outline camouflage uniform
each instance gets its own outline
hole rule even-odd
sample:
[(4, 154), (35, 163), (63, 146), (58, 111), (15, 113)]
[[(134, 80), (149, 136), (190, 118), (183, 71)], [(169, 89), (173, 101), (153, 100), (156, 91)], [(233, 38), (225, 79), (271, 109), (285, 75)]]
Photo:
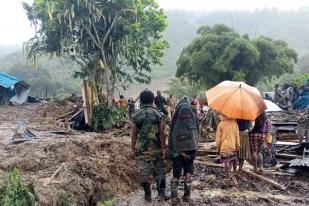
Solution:
[(160, 130), (160, 122), (162, 117), (158, 111), (153, 107), (149, 105), (143, 105), (140, 110), (136, 112), (133, 116), (133, 121), (136, 126), (138, 135), (137, 144), (137, 154), (138, 166), (140, 170), (140, 174), (141, 182), (150, 182), (151, 176), (155, 175), (156, 180), (159, 181), (165, 180), (166, 171), (164, 162), (161, 155)]

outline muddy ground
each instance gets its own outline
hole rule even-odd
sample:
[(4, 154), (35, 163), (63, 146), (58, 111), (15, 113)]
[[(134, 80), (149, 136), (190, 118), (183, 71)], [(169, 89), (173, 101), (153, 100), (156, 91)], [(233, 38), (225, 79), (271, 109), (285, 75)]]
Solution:
[[(54, 131), (64, 131), (64, 129), (53, 124), (53, 119), (64, 114), (72, 109), (73, 105), (61, 105), (57, 106), (48, 103), (44, 104), (43, 103), (19, 107), (0, 107), (0, 176), (4, 177), (9, 168), (16, 166), (20, 169), (22, 175), (25, 180), (33, 182), (36, 193), (39, 199), (39, 205), (57, 205), (60, 192), (65, 192), (72, 195), (77, 205), (95, 205), (99, 201), (113, 197), (122, 194), (126, 194), (138, 188), (136, 182), (137, 177), (135, 164), (129, 157), (129, 137), (115, 137), (115, 133), (121, 133), (122, 131), (115, 131), (103, 134), (90, 133), (70, 132), (65, 135), (59, 135), (50, 133)], [(11, 138), (19, 120), (27, 121), (30, 131), (34, 133), (40, 139), (36, 139), (15, 145), (10, 144)]]
[[(73, 104), (59, 105), (52, 103), (41, 103), (17, 107), (0, 107), (0, 176), (4, 177), (10, 167), (16, 166), (20, 169), (24, 180), (33, 182), (39, 199), (39, 205), (57, 205), (60, 192), (65, 192), (73, 197), (77, 205), (88, 206), (96, 205), (98, 201), (114, 198), (114, 205), (126, 206), (151, 205), (169, 205), (169, 202), (165, 203), (158, 202), (156, 198), (155, 185), (153, 185), (153, 193), (154, 201), (150, 204), (146, 204), (143, 199), (143, 194), (137, 183), (138, 176), (135, 162), (129, 158), (130, 147), (129, 143), (128, 128), (113, 131), (102, 134), (90, 133), (84, 133), (73, 131), (60, 135), (50, 133), (54, 131), (65, 131), (55, 124), (55, 119), (73, 109)], [(239, 185), (235, 186), (234, 182), (222, 183), (223, 169), (196, 164), (192, 194), (193, 200), (191, 205), (296, 205), (309, 205), (309, 179), (301, 175), (294, 175), (281, 171), (277, 168), (268, 169), (264, 175), (287, 187), (286, 191), (277, 190), (268, 184), (245, 174), (236, 178)], [(28, 122), (29, 129), (40, 138), (15, 145), (9, 143), (19, 120), (24, 120)], [(202, 161), (211, 161), (203, 157), (197, 157)]]
[[(238, 184), (236, 187), (233, 181), (231, 181), (226, 183), (221, 181), (223, 177), (223, 169), (221, 168), (208, 167), (200, 164), (195, 164), (195, 172), (193, 184), (192, 203), (182, 203), (183, 206), (189, 206), (193, 205), (197, 206), (210, 205), (216, 206), (223, 205), (243, 205), (250, 206), (273, 205), (309, 205), (309, 179), (305, 177), (296, 176), (289, 174), (281, 174), (278, 172), (270, 171), (266, 171), (265, 176), (273, 180), (275, 180), (286, 187), (286, 191), (281, 191), (272, 187), (268, 184), (245, 174), (240, 175), (235, 177)], [(128, 206), (141, 205), (164, 206), (170, 205), (170, 202), (162, 203), (158, 201), (155, 190), (153, 192), (154, 202), (148, 205), (143, 199), (143, 193), (140, 189), (137, 193), (135, 192), (125, 197), (115, 205)], [(180, 197), (182, 196), (184, 187), (180, 186)]]

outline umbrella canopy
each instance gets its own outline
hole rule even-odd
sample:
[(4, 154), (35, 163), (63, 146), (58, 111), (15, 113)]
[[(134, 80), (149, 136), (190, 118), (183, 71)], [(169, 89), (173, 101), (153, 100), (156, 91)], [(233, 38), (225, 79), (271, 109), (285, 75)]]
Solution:
[(265, 103), (258, 89), (250, 86), (243, 82), (224, 81), (214, 87), (206, 92), (206, 96), (208, 101), (208, 105), (212, 108), (230, 118), (237, 119), (251, 120), (255, 120), (261, 113), (265, 111), (266, 107)]
[(267, 109), (266, 108), (265, 112), (278, 112), (283, 110), (278, 106), (278, 105), (271, 101), (265, 99), (265, 101), (264, 99)]

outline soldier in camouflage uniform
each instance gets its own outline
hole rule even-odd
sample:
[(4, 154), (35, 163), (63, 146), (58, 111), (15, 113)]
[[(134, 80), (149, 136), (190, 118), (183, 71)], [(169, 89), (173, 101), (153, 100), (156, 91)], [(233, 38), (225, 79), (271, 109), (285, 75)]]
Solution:
[(163, 123), (161, 115), (153, 106), (154, 99), (154, 95), (150, 90), (146, 90), (140, 93), (140, 99), (142, 106), (140, 110), (136, 112), (133, 116), (133, 120), (134, 124), (132, 136), (132, 157), (136, 157), (138, 164), (140, 172), (141, 183), (145, 192), (145, 200), (151, 203), (151, 187), (150, 189), (152, 175), (154, 174), (156, 181), (157, 185), (157, 189), (160, 200), (166, 200), (169, 198), (165, 195), (166, 181), (166, 170), (164, 160), (166, 157), (166, 144), (165, 137), (163, 133)]

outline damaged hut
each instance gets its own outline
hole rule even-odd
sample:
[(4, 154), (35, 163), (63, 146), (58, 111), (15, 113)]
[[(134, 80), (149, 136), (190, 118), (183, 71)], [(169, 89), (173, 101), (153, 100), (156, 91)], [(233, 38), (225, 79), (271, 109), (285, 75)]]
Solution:
[(21, 79), (17, 77), (12, 76), (2, 72), (0, 72), (0, 105), (7, 105), (11, 103), (15, 105), (20, 105), (27, 101), (27, 99), (30, 89), (30, 85), (29, 85)]

